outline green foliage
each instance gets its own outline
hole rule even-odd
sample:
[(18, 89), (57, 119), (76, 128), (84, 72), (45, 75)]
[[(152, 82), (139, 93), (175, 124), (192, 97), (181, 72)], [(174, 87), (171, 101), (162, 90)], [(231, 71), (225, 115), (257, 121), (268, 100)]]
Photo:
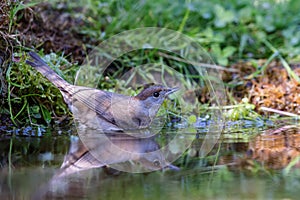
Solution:
[(221, 49), (219, 44), (213, 44), (211, 48), (214, 53), (215, 59), (216, 57), (217, 63), (219, 63), (221, 65), (227, 66), (228, 64), (228, 58), (233, 55), (236, 50), (236, 48), (232, 46), (228, 46), (223, 49)]
[[(261, 41), (266, 39), (269, 41), (286, 56), (290, 59), (299, 59), (300, 45), (299, 25), (296, 23), (300, 20), (299, 5), (296, 0), (286, 1), (265, 0), (261, 1), (249, 1), (245, 0), (239, 1), (235, 0), (225, 1), (214, 0), (210, 1), (182, 1), (161, 0), (153, 2), (149, 1), (134, 1), (130, 0), (122, 1), (104, 1), (100, 3), (94, 0), (81, 1), (74, 3), (67, 3), (71, 12), (76, 7), (80, 6), (84, 7), (83, 12), (73, 14), (81, 17), (91, 24), (85, 27), (77, 27), (81, 33), (89, 35), (94, 38), (101, 38), (105, 39), (122, 31), (142, 27), (163, 27), (181, 31), (199, 41), (206, 49), (216, 56), (218, 64), (226, 65), (228, 60), (239, 58), (263, 58), (268, 57), (271, 53), (270, 49), (266, 48)], [(218, 48), (219, 47), (221, 52), (225, 52), (229, 51), (227, 48), (240, 50), (238, 56), (229, 53), (220, 53)]]
[[(134, 1), (130, 0), (120, 1), (98, 1), (94, 0), (66, 1), (51, 0), (53, 8), (65, 7), (64, 11), (70, 12), (72, 16), (85, 21), (85, 26), (78, 26), (76, 32), (99, 41), (106, 39), (122, 31), (143, 27), (162, 27), (177, 30), (188, 35), (201, 44), (205, 50), (212, 54), (217, 64), (228, 66), (232, 61), (240, 59), (252, 59), (274, 57), (275, 52), (268, 46), (267, 42), (276, 49), (276, 55), (280, 53), (280, 58), (286, 58), (287, 62), (300, 60), (300, 36), (299, 31), (300, 5), (296, 0), (286, 1), (265, 0), (261, 1), (234, 0), (224, 1), (215, 0), (209, 1), (173, 1), (169, 0), (147, 1)], [(58, 90), (50, 83), (21, 61), (20, 63), (11, 65), (7, 78), (10, 84), (11, 98), (7, 99), (10, 104), (10, 111), (12, 119), (25, 120), (33, 123), (42, 120), (49, 123), (54, 113), (59, 116), (69, 113)], [(65, 59), (54, 54), (48, 54), (44, 59), (56, 63), (52, 67), (65, 79), (73, 81), (75, 68), (59, 69), (60, 65), (69, 65)], [(146, 54), (137, 56), (125, 55), (121, 68), (125, 69), (124, 65), (131, 66), (156, 61), (155, 55)], [(113, 85), (117, 88), (124, 89), (122, 82), (117, 82), (118, 71), (115, 75), (109, 74), (99, 83), (99, 88), (110, 89)], [(34, 4), (18, 3), (11, 8), (9, 27), (14, 26), (14, 22), (17, 12)], [(240, 118), (240, 116), (247, 116), (247, 111), (240, 108), (232, 110), (234, 118)], [(171, 63), (186, 73), (186, 69), (180, 61)], [(93, 48), (92, 44), (87, 44), (88, 48)], [(127, 94), (134, 94), (131, 89)], [(164, 64), (164, 59), (158, 63)]]
[[(16, 123), (29, 123), (33, 124), (46, 122), (47, 124), (51, 123), (51, 116), (60, 116), (68, 114), (69, 112), (59, 91), (56, 87), (39, 73), (30, 66), (26, 64), (24, 60), (23, 60), (18, 63), (14, 63), (11, 67), (7, 74), (7, 78), (9, 81), (10, 89), (11, 93), (10, 94), (11, 98), (7, 100), (10, 106), (11, 116), (12, 120)], [(49, 60), (54, 61), (58, 64), (64, 66), (68, 66), (70, 72), (70, 64), (64, 59), (60, 58), (54, 54), (49, 54), (51, 55), (45, 56), (45, 60)], [(55, 69), (59, 74), (63, 75), (59, 69)], [(21, 107), (14, 105), (22, 105)]]
[(252, 104), (250, 104), (248, 99), (246, 98), (244, 98), (241, 103), (235, 106), (228, 106), (229, 109), (225, 112), (225, 115), (228, 120), (233, 121), (241, 119), (254, 119), (259, 117), (259, 115), (255, 112), (254, 111), (255, 106)]
[(229, 24), (233, 23), (235, 20), (235, 13), (233, 11), (229, 10), (224, 10), (226, 9), (219, 4), (216, 4), (214, 7), (214, 11), (215, 17), (214, 22), (214, 26), (218, 28), (223, 28), (227, 26)]
[(37, 4), (37, 2), (32, 2), (24, 4), (23, 2), (19, 2), (17, 3), (13, 1), (9, 2), (11, 5), (11, 9), (9, 15), (10, 15), (9, 18), (10, 16), (9, 20), (10, 18), (9, 25), (9, 32), (11, 32), (12, 28), (13, 24), (14, 26), (15, 21), (16, 13), (21, 10), (31, 7)]
[(188, 117), (188, 123), (191, 124), (196, 123), (197, 119), (198, 118), (194, 115), (192, 115)]

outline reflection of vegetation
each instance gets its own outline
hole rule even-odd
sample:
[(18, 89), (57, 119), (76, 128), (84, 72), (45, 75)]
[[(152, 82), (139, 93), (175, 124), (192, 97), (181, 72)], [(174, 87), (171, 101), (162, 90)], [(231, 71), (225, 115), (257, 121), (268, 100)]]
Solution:
[[(29, 167), (44, 164), (50, 166), (59, 166), (63, 155), (68, 151), (69, 145), (69, 137), (61, 136), (59, 138), (55, 138), (51, 136), (46, 136), (42, 138), (36, 138), (28, 139), (20, 137), (13, 137), (9, 140), (4, 140), (0, 142), (1, 143), (0, 147), (0, 152), (10, 152), (5, 155), (1, 155), (1, 159), (0, 164), (1, 168), (9, 167), (10, 170), (13, 170), (17, 168), (24, 167)], [(53, 158), (55, 154), (56, 158)]]

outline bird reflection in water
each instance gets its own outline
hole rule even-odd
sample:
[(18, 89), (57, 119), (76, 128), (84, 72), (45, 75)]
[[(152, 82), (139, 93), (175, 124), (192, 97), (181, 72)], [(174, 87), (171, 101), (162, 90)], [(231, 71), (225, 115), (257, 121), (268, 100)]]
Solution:
[(89, 130), (85, 129), (86, 133), (89, 137), (72, 137), (69, 153), (65, 157), (63, 163), (51, 179), (44, 185), (40, 187), (32, 197), (32, 199), (41, 199), (63, 195), (63, 196), (78, 193), (78, 197), (85, 193), (85, 187), (80, 185), (85, 183), (80, 174), (78, 177), (78, 172), (94, 168), (107, 167), (111, 167), (115, 170), (138, 173), (139, 172), (148, 172), (168, 168), (172, 170), (178, 170), (180, 169), (167, 161), (166, 155), (155, 140), (155, 136), (144, 138), (140, 138), (120, 132), (106, 134), (100, 133), (94, 130)]
[(105, 166), (111, 166), (116, 169), (129, 172), (145, 172), (158, 170), (166, 168), (169, 168), (173, 170), (178, 170), (179, 168), (169, 163), (166, 159), (158, 144), (155, 140), (155, 136), (151, 136), (150, 138), (139, 138), (121, 133), (111, 134), (104, 134), (100, 133), (89, 139), (85, 138), (83, 139), (85, 144), (78, 138), (73, 138), (71, 142), (70, 152), (65, 157), (63, 164), (54, 177), (64, 177), (73, 173), (93, 168), (97, 168)]

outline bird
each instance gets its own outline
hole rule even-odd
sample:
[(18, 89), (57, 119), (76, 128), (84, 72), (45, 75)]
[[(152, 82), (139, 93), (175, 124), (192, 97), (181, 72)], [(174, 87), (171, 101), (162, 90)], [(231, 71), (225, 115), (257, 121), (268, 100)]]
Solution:
[(171, 88), (158, 84), (149, 84), (143, 88), (143, 90), (135, 96), (129, 96), (88, 87), (72, 85), (66, 81), (53, 70), (47, 64), (36, 52), (29, 52), (30, 60), (26, 59), (26, 63), (30, 65), (45, 77), (60, 90), (64, 100), (72, 112), (76, 119), (90, 127), (94, 127), (103, 131), (117, 131), (141, 129), (149, 127), (167, 96), (179, 90), (178, 87)]

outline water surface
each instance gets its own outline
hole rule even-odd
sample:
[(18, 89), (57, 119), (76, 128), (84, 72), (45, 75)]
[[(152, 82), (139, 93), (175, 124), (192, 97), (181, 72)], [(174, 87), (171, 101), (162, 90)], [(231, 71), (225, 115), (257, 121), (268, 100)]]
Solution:
[(294, 127), (275, 132), (253, 134), (249, 137), (222, 137), (210, 153), (202, 159), (200, 149), (204, 137), (201, 136), (194, 140), (192, 145), (187, 152), (172, 164), (180, 168), (180, 170), (166, 168), (162, 170), (145, 173), (131, 173), (121, 172), (107, 167), (93, 168), (84, 161), (84, 166), (88, 166), (86, 170), (80, 170), (61, 176), (57, 176), (65, 157), (70, 152), (70, 142), (77, 141), (75, 136), (37, 137), (17, 137), (1, 139), (1, 144), (0, 199), (59, 199), (63, 198), (70, 199), (298, 199), (300, 187), (299, 157), (299, 144), (300, 138), (297, 128)]

